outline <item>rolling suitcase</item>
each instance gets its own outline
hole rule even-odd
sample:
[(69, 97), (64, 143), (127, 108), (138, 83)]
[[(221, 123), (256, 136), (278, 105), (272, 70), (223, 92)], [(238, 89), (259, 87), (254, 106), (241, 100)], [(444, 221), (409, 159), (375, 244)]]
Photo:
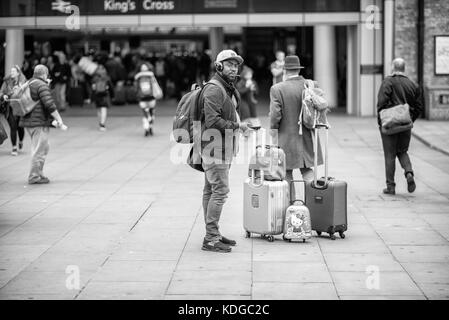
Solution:
[[(328, 233), (332, 240), (336, 239), (334, 234), (338, 232), (341, 238), (345, 238), (344, 232), (347, 231), (347, 183), (333, 178), (328, 178), (328, 133), (329, 127), (326, 125), (317, 125), (314, 138), (314, 180), (305, 183), (305, 202), (310, 211), (312, 226), (312, 230), (316, 231), (319, 236), (324, 232)], [(317, 179), (317, 156), (318, 147), (317, 140), (319, 128), (324, 128), (326, 133), (325, 146), (325, 178)]]
[(311, 223), (310, 212), (302, 200), (294, 200), (296, 197), (295, 192), (291, 189), (296, 181), (291, 182), (290, 196), (292, 200), (290, 205), (287, 209), (285, 218), (284, 231), (283, 239), (287, 241), (297, 240), (301, 240), (304, 242), (312, 237), (312, 228)]
[[(259, 170), (259, 175), (255, 175), (258, 170), (252, 168), (250, 177), (245, 180), (244, 185), (244, 194), (243, 223), (247, 238), (251, 237), (251, 233), (259, 234), (263, 237), (266, 237), (268, 241), (274, 242), (274, 235), (279, 235), (283, 233), (283, 228), (285, 213), (289, 203), (289, 185), (287, 181), (266, 181), (264, 177), (264, 170)], [(261, 126), (253, 127), (257, 132)], [(256, 137), (258, 136), (256, 131)]]
[(251, 177), (246, 179), (244, 185), (244, 210), (243, 214), (244, 220), (244, 228), (248, 239), (252, 233), (259, 234), (263, 237), (267, 236), (268, 241), (274, 242), (274, 235), (279, 235), (283, 233), (284, 221), (285, 213), (289, 203), (289, 185), (287, 181), (265, 181), (263, 175), (263, 170), (260, 174), (260, 178), (256, 178), (254, 170), (253, 169)]

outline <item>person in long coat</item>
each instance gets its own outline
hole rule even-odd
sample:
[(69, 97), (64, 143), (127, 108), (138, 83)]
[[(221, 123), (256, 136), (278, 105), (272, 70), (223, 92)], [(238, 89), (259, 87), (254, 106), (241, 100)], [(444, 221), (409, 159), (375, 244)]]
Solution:
[[(313, 132), (306, 128), (302, 123), (302, 135), (299, 134), (299, 126), (298, 122), (302, 106), (302, 95), (305, 79), (299, 73), (302, 67), (298, 56), (289, 56), (285, 58), (284, 73), (284, 81), (276, 84), (271, 87), (270, 94), (270, 131), (273, 136), (278, 133), (278, 146), (283, 149), (286, 155), (286, 167), (287, 171), (286, 180), (290, 182), (293, 180), (293, 169), (299, 169), (305, 182), (313, 180), (314, 153), (313, 142)], [(323, 164), (321, 148), (318, 138), (318, 165)]]

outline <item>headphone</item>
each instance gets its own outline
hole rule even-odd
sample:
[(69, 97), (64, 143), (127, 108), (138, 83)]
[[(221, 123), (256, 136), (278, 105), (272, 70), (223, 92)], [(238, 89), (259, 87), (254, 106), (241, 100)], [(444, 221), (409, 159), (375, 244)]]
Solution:
[(224, 66), (222, 62), (215, 62), (215, 67), (218, 72), (222, 72), (224, 68)]

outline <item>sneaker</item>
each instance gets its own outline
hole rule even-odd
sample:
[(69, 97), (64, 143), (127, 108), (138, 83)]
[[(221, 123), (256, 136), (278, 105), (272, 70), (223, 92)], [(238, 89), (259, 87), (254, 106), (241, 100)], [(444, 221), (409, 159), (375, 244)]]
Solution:
[(223, 236), (222, 237), (220, 240), (220, 242), (222, 242), (224, 244), (231, 246), (236, 246), (236, 241), (234, 240), (229, 239)]
[(209, 241), (211, 242), (204, 241), (203, 243), (202, 250), (216, 252), (224, 253), (228, 253), (232, 251), (231, 247), (225, 244), (220, 241)]
[(409, 173), (408, 173), (406, 177), (407, 180), (408, 190), (409, 193), (413, 193), (416, 189), (416, 183), (415, 183), (413, 174)]
[(150, 135), (150, 129), (146, 130), (145, 131), (144, 136), (147, 137)]
[(18, 152), (17, 147), (14, 147), (12, 150), (11, 155), (14, 156), (18, 156)]
[(50, 180), (49, 179), (45, 177), (41, 177), (40, 179), (32, 181), (29, 181), (29, 184), (46, 184), (50, 183)]
[(106, 128), (104, 124), (100, 124), (99, 126), (99, 130), (103, 132), (106, 131)]
[(391, 195), (395, 195), (395, 189), (391, 187), (387, 187), (387, 188), (383, 190), (383, 194)]
[(23, 148), (23, 141), (20, 141), (18, 147), (19, 147), (19, 151), (21, 151)]

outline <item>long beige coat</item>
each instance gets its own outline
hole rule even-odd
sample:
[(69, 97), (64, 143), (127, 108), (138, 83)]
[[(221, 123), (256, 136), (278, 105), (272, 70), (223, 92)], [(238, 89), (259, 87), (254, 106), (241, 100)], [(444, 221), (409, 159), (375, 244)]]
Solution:
[[(286, 155), (286, 163), (287, 169), (293, 169), (313, 167), (313, 148), (312, 131), (303, 126), (303, 136), (299, 135), (299, 126), (298, 121), (302, 106), (302, 94), (305, 79), (301, 76), (297, 77), (291, 78), (272, 86), (270, 92), (270, 129), (278, 129), (279, 145), (284, 151)], [(318, 165), (323, 164), (321, 146), (318, 140)]]

